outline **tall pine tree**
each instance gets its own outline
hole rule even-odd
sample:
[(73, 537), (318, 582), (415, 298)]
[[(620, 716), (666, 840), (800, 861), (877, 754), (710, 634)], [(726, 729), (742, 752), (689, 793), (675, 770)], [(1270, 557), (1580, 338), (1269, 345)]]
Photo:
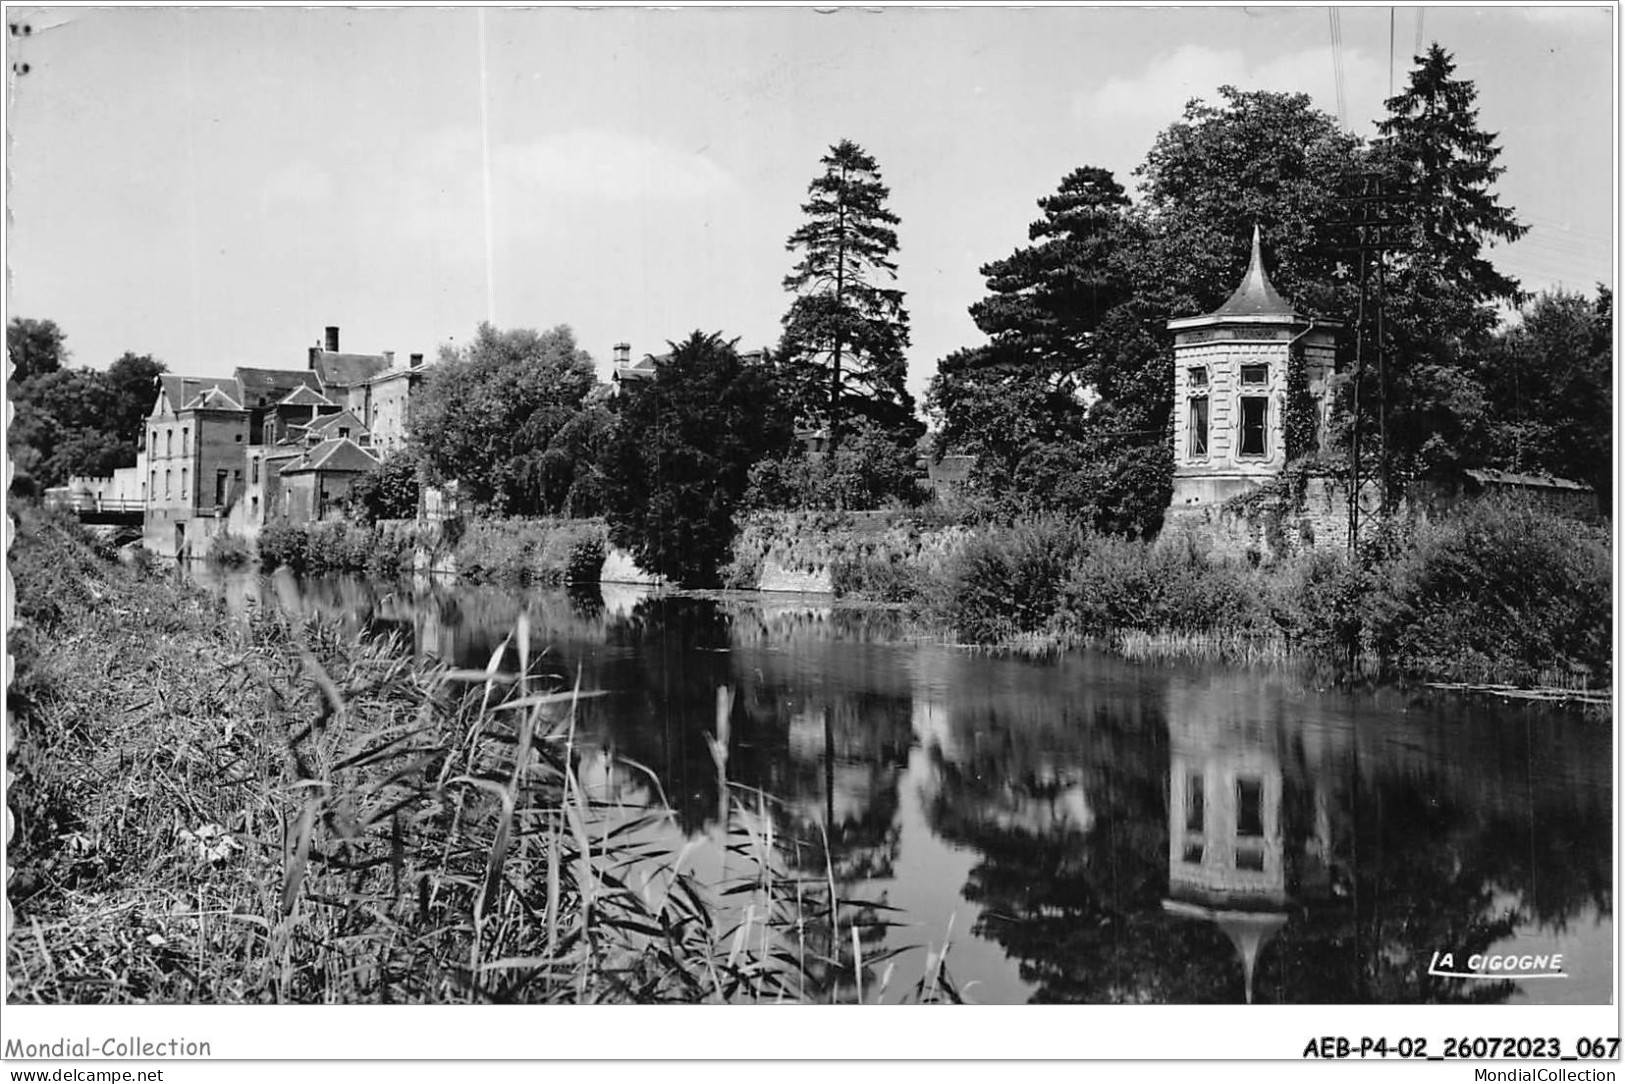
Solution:
[(1023, 491), (1082, 511), (1092, 507), (1089, 496), (1069, 485), (1079, 454), (1076, 443), (1100, 375), (1095, 337), (1105, 315), (1127, 295), (1111, 265), (1129, 198), (1109, 170), (1082, 166), (1065, 176), (1055, 192), (1036, 201), (1045, 214), (1028, 228), (1031, 245), (981, 267), (989, 295), (969, 308), (974, 322), (992, 341), (988, 345), (959, 351), (941, 361), (931, 391), (931, 408), (942, 418), (941, 445), (978, 456), (978, 484), (1000, 491)]
[(1364, 401), (1387, 433), (1386, 457), (1391, 485), (1398, 487), (1408, 477), (1477, 460), (1483, 453), (1484, 398), (1476, 367), (1498, 322), (1497, 304), (1519, 301), (1518, 283), (1498, 271), (1486, 257), (1485, 249), (1497, 241), (1515, 241), (1528, 231), (1492, 191), (1502, 172), (1495, 134), (1479, 129), (1474, 83), (1456, 78), (1453, 57), (1436, 43), (1417, 60), (1405, 91), (1388, 100), (1371, 159), (1392, 202), (1388, 217), (1403, 221), (1383, 270), (1384, 384)]
[(868, 417), (901, 443), (914, 441), (922, 430), (905, 384), (909, 327), (903, 292), (884, 284), (896, 281), (897, 217), (885, 206), (890, 191), (882, 182), (875, 160), (850, 140), (841, 140), (821, 159), (825, 171), (809, 184), (809, 200), (801, 206), (808, 220), (789, 237), (787, 248), (801, 257), (783, 284), (796, 296), (784, 318), (780, 354), (799, 412), (828, 426), (831, 451), (839, 444), (843, 429), (854, 416)]

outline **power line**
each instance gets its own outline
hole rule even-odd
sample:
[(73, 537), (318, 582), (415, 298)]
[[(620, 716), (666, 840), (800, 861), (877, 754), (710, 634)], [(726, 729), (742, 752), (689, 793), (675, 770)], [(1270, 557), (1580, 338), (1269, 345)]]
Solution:
[(1345, 85), (1340, 18), (1340, 14), (1335, 7), (1329, 7), (1327, 11), (1333, 59), (1335, 95), (1339, 122), (1342, 127), (1347, 127), (1346, 112)]

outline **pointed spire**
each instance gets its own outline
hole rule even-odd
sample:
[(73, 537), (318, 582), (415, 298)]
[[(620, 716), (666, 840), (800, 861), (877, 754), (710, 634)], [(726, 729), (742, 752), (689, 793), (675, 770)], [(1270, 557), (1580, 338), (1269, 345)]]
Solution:
[(1242, 282), (1226, 302), (1212, 316), (1279, 316), (1290, 319), (1294, 316), (1292, 306), (1279, 295), (1268, 280), (1261, 255), (1260, 227), (1254, 225), (1250, 262)]

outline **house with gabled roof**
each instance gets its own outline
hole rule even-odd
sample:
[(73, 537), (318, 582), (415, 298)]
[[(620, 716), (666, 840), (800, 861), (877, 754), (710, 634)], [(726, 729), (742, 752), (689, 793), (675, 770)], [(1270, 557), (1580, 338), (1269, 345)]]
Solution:
[[(394, 352), (367, 354), (340, 351), (338, 328), (329, 326), (322, 342), (309, 349), (305, 369), (238, 367), (231, 377), (200, 378), (166, 373), (156, 383), (141, 456), (146, 505), (144, 545), (162, 555), (202, 554), (213, 536), (226, 531), (252, 538), (271, 519), (301, 522), (334, 513), (356, 477), (406, 441), (410, 397), (426, 377), (422, 354), (411, 354), (406, 365), (396, 365)], [(283, 487), (287, 471), (291, 488)]]
[(343, 409), (336, 413), (323, 415), (311, 423), (305, 430), (304, 438), (306, 445), (312, 445), (331, 439), (350, 439), (363, 446), (371, 445), (370, 432), (360, 419), (349, 409)]
[(278, 470), (281, 507), (274, 510), (273, 516), (294, 523), (318, 521), (341, 515), (355, 480), (376, 467), (380, 460), (350, 437), (334, 437), (322, 440), (281, 465)]

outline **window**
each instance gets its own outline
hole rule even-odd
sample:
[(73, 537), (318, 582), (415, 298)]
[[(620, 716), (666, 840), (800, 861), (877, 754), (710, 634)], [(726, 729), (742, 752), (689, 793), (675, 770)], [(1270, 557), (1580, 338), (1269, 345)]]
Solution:
[(1196, 388), (1206, 388), (1208, 385), (1208, 370), (1204, 367), (1192, 367), (1188, 369), (1188, 380), (1191, 387)]
[(339, 435), (340, 439), (348, 439), (350, 435), (350, 427), (341, 426), (339, 429)]
[(1249, 397), (1240, 399), (1241, 413), (1241, 428), (1239, 454), (1246, 456), (1263, 456), (1267, 454), (1267, 415), (1268, 399), (1264, 397)]
[(243, 441), (243, 434), (239, 432), (234, 435), (235, 442), (240, 443)]
[(149, 456), (156, 457), (157, 429), (150, 430)]
[(251, 459), (251, 484), (259, 484), (259, 468), (260, 464), (258, 459)]
[(225, 504), (227, 493), (227, 480), (228, 476), (226, 470), (217, 470), (216, 475), (215, 497), (214, 502), (216, 506)]
[(259, 496), (253, 496), (250, 500), (250, 509), (251, 517), (257, 518), (259, 511)]
[(1186, 821), (1185, 826), (1188, 831), (1200, 832), (1204, 830), (1205, 816), (1204, 793), (1204, 779), (1201, 774), (1193, 772), (1187, 775), (1186, 784)]
[(1205, 394), (1190, 397), (1190, 411), (1188, 423), (1189, 435), (1189, 455), (1194, 457), (1208, 455), (1208, 417), (1209, 399)]
[(1260, 386), (1268, 384), (1268, 374), (1269, 368), (1267, 364), (1254, 364), (1250, 365), (1242, 365), (1240, 370), (1241, 384), (1245, 386)]
[(172, 489), (171, 485), (172, 471), (166, 469), (165, 474), (165, 481), (164, 494), (166, 498), (171, 497)]
[(189, 427), (182, 427), (182, 455), (188, 454), (189, 450)]
[(181, 496), (184, 501), (191, 502), (191, 492), (189, 486), (188, 468), (183, 467), (181, 470)]
[(165, 456), (173, 456), (173, 440), (174, 432), (172, 428), (166, 430), (166, 447)]
[(1256, 778), (1238, 777), (1236, 781), (1236, 793), (1237, 811), (1236, 830), (1238, 837), (1259, 837), (1263, 835), (1262, 812), (1262, 781)]
[(156, 476), (156, 470), (150, 471), (150, 482), (146, 493), (155, 498), (157, 493)]

